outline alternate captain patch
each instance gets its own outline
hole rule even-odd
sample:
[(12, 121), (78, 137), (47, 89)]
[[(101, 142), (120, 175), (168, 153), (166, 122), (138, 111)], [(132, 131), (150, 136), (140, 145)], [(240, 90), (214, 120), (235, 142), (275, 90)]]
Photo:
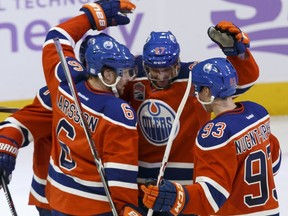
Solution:
[(140, 101), (144, 101), (145, 99), (145, 86), (140, 82), (138, 82), (133, 85), (134, 99)]
[[(138, 123), (143, 134), (146, 139), (152, 144), (158, 146), (166, 145), (169, 138), (173, 123), (175, 119), (176, 114), (174, 110), (167, 104), (162, 101), (158, 100), (151, 99), (143, 102), (140, 106), (137, 113)], [(178, 120), (174, 137), (176, 137), (179, 131), (180, 125)]]

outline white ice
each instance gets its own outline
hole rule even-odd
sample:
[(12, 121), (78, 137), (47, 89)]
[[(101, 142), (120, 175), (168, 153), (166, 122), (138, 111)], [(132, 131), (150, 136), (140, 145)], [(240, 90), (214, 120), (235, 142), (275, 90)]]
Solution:
[[(13, 173), (13, 177), (9, 187), (18, 216), (37, 216), (38, 213), (34, 206), (28, 206), (28, 197), (32, 175), (32, 159), (33, 145), (32, 145), (20, 150), (17, 160), (16, 168)], [(287, 172), (288, 163), (288, 116), (273, 116), (271, 119), (271, 126), (272, 132), (277, 136), (280, 141), (282, 149), (283, 157), (282, 164), (279, 172), (275, 179), (277, 187), (278, 195), (280, 206), (280, 211), (281, 215), (288, 215), (288, 189), (287, 191), (288, 171)], [(4, 193), (3, 188), (0, 192), (0, 216), (8, 216), (12, 215), (9, 209)]]

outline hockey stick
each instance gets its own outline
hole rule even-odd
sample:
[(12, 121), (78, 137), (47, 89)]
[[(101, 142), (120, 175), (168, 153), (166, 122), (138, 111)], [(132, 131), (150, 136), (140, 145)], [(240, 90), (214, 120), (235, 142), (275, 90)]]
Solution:
[(114, 205), (105, 176), (104, 172), (104, 168), (101, 159), (98, 154), (94, 141), (91, 136), (91, 134), (84, 116), (82, 109), (81, 103), (78, 97), (77, 91), (73, 80), (68, 66), (63, 52), (62, 47), (59, 41), (59, 38), (54, 38), (54, 43), (60, 59), (68, 84), (74, 100), (75, 102), (76, 110), (78, 111), (81, 123), (82, 123), (85, 134), (95, 163), (103, 184), (105, 192), (107, 197), (114, 216), (118, 216), (115, 205)]
[(5, 181), (3, 176), (1, 173), (1, 180), (3, 188), (7, 202), (9, 206), (9, 208), (11, 212), (12, 216), (17, 216), (17, 213), (13, 202), (12, 197), (9, 190), (8, 186)]
[(0, 106), (0, 112), (9, 113), (13, 113), (19, 110), (18, 108), (4, 107)]
[[(167, 143), (166, 147), (162, 161), (158, 176), (156, 185), (158, 186), (163, 178), (166, 167), (170, 153), (172, 146), (174, 138), (175, 132), (176, 132), (177, 124), (179, 120), (185, 104), (187, 100), (190, 93), (191, 86), (192, 80), (192, 72), (191, 70), (189, 74), (187, 86), (183, 97), (178, 108), (173, 124), (171, 130)], [(153, 210), (151, 209), (149, 209), (147, 215), (148, 216), (152, 216), (153, 214)]]

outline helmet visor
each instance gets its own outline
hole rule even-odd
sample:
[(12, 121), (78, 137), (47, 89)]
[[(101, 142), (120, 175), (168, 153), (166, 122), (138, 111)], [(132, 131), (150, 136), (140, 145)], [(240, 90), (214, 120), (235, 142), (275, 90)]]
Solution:
[(139, 67), (135, 66), (131, 68), (117, 68), (116, 71), (119, 77), (129, 80), (133, 80), (136, 77), (138, 73), (138, 68)]

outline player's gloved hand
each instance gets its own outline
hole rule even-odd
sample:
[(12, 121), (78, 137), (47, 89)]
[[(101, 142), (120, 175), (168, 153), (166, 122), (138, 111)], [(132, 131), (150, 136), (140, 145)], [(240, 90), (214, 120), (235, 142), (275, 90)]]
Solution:
[(125, 15), (128, 13), (132, 13), (132, 12), (136, 7), (135, 5), (128, 0), (100, 0), (98, 1), (93, 2), (95, 3), (90, 3), (84, 4), (80, 10), (84, 12), (87, 16), (89, 20), (92, 29), (94, 30), (98, 30), (99, 31), (104, 29), (109, 26), (125, 25), (129, 23), (130, 19)]
[(250, 40), (247, 34), (243, 32), (236, 26), (232, 23), (228, 21), (220, 21), (214, 28), (213, 26), (209, 28), (208, 29), (208, 35), (211, 39), (213, 41), (218, 44), (226, 56), (234, 56), (245, 53), (246, 48), (250, 48)]
[(131, 204), (126, 204), (123, 208), (120, 214), (122, 216), (142, 216), (146, 215), (143, 210)]
[[(15, 168), (16, 159), (18, 152), (18, 145), (12, 140), (8, 139), (4, 137), (1, 137), (0, 140), (0, 175), (2, 175), (3, 176), (6, 183), (9, 184), (10, 181), (12, 176), (12, 172)], [(0, 185), (1, 187), (2, 183), (0, 180)]]
[[(164, 212), (164, 211), (169, 212), (174, 215), (177, 215), (181, 213), (189, 199), (188, 193), (187, 192), (185, 188), (181, 185), (177, 183), (168, 181), (169, 180), (162, 180), (162, 181), (159, 186), (151, 185), (153, 184), (147, 185), (141, 185), (141, 188), (144, 193), (143, 201), (144, 205), (151, 209), (155, 211), (159, 211)], [(148, 179), (149, 182), (152, 181)]]

